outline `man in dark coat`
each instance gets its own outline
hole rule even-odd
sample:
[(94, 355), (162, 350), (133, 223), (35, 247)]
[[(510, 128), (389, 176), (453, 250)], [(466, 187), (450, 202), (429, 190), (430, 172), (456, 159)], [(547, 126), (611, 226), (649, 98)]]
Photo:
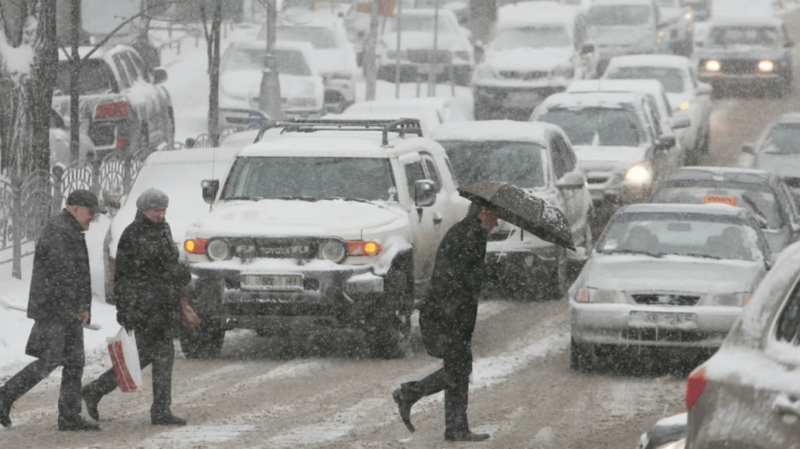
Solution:
[(489, 434), (475, 434), (470, 431), (467, 416), (469, 376), (472, 370), (471, 340), (477, 317), (478, 297), (483, 280), (486, 276), (485, 263), (486, 242), (489, 231), (497, 226), (498, 212), (474, 202), (467, 216), (447, 232), (438, 248), (432, 277), (430, 293), (420, 307), (419, 322), (425, 348), (429, 355), (442, 359), (445, 366), (419, 381), (406, 382), (391, 393), (398, 406), (401, 417), (410, 431), (415, 431), (410, 419), (411, 406), (423, 397), (445, 390), (445, 439), (449, 441), (482, 441), (489, 438)]
[[(123, 232), (118, 244), (114, 280), (114, 287), (117, 311), (117, 321), (127, 330), (133, 330), (140, 354), (140, 364), (142, 368), (153, 364), (153, 402), (150, 413), (152, 425), (186, 425), (185, 419), (172, 414), (170, 408), (174, 346), (173, 339), (178, 337), (180, 332), (180, 305), (181, 289), (192, 280), (188, 267), (179, 262), (179, 253), (165, 216), (169, 201), (166, 194), (156, 189), (149, 189), (140, 195), (136, 203), (138, 209), (135, 219)], [(89, 414), (94, 420), (99, 420), (98, 404), (102, 397), (118, 387), (114, 371), (110, 369), (94, 381), (84, 387), (82, 393)]]
[(97, 213), (104, 212), (96, 196), (88, 190), (75, 190), (68, 196), (66, 208), (47, 224), (36, 244), (27, 313), (28, 317), (35, 321), (26, 346), (26, 354), (38, 358), (0, 387), (0, 423), (5, 427), (11, 427), (10, 410), (13, 403), (46, 377), (59, 366), (63, 366), (59, 403), (58, 430), (100, 430), (99, 426), (81, 417), (81, 379), (85, 362), (83, 335), (83, 327), (90, 323), (91, 315), (91, 282), (89, 260), (84, 234)]

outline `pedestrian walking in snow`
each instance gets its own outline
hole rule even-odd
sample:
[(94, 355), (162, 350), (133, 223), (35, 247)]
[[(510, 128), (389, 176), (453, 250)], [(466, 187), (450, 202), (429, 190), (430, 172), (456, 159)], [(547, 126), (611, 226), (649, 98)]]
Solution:
[[(174, 362), (174, 339), (180, 334), (180, 305), (181, 289), (190, 282), (191, 275), (187, 267), (179, 262), (179, 253), (168, 224), (164, 219), (170, 198), (163, 192), (155, 189), (148, 189), (138, 197), (136, 204), (138, 210), (132, 223), (124, 230), (118, 245), (114, 278), (114, 287), (117, 311), (117, 322), (127, 330), (133, 330), (140, 353), (141, 368), (153, 364), (153, 402), (150, 412), (152, 425), (186, 425), (186, 420), (171, 413), (171, 399), (172, 373)], [(83, 388), (82, 395), (89, 414), (94, 420), (99, 420), (98, 404), (102, 397), (117, 388), (115, 372), (111, 369)]]
[(89, 260), (84, 234), (97, 214), (104, 212), (95, 194), (87, 190), (75, 190), (68, 196), (66, 208), (58, 215), (49, 221), (36, 244), (34, 258), (27, 314), (34, 322), (26, 347), (26, 354), (38, 359), (24, 368), (0, 387), (0, 423), (5, 427), (11, 427), (10, 412), (12, 404), (46, 377), (59, 366), (63, 367), (58, 409), (58, 429), (67, 431), (88, 430), (101, 430), (98, 425), (87, 420), (81, 416), (81, 380), (85, 363), (83, 328), (91, 322), (91, 282)]
[(482, 441), (489, 438), (489, 434), (476, 434), (470, 431), (467, 416), (469, 378), (472, 370), (472, 360), (471, 341), (477, 317), (478, 297), (483, 280), (486, 276), (484, 260), (488, 233), (497, 225), (499, 212), (474, 201), (467, 216), (446, 233), (437, 251), (430, 292), (421, 306), (419, 321), (424, 345), (429, 355), (442, 359), (445, 366), (419, 381), (405, 382), (391, 393), (397, 404), (401, 418), (411, 432), (415, 430), (410, 420), (410, 414), (413, 404), (422, 398), (443, 391), (445, 395), (445, 441)]

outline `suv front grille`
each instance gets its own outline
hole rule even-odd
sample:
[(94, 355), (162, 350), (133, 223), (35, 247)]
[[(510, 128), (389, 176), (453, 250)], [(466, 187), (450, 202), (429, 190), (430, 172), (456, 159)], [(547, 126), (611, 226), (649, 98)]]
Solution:
[(753, 74), (757, 72), (758, 60), (721, 60), (721, 72), (731, 74)]
[(603, 184), (608, 180), (608, 176), (591, 176), (593, 177), (588, 177), (587, 180), (588, 184)]
[(548, 72), (544, 71), (500, 71), (499, 73), (502, 78), (509, 79), (523, 80), (524, 81), (533, 80), (542, 78), (546, 78), (548, 76)]
[(699, 301), (700, 297), (698, 296), (685, 295), (667, 294), (633, 294), (632, 297), (637, 304), (648, 305), (663, 305), (686, 306), (694, 306)]

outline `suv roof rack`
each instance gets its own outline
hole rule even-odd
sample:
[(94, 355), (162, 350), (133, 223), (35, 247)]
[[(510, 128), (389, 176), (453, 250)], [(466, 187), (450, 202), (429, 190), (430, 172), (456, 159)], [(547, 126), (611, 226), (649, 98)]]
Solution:
[(269, 129), (279, 127), (283, 128), (281, 132), (304, 132), (309, 133), (319, 131), (382, 131), (382, 146), (388, 146), (388, 136), (389, 132), (397, 133), (401, 136), (408, 134), (415, 134), (421, 137), (423, 136), (421, 125), (419, 119), (407, 118), (400, 118), (392, 120), (359, 120), (337, 119), (294, 119), (285, 121), (273, 122), (262, 128), (255, 141), (260, 141), (265, 131)]

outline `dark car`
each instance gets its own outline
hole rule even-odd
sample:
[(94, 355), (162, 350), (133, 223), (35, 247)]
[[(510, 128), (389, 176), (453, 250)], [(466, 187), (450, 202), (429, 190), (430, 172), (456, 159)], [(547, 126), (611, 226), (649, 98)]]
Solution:
[(791, 189), (796, 199), (800, 199), (800, 144), (800, 113), (788, 113), (781, 116), (778, 120), (771, 124), (756, 143), (745, 143), (742, 148), (744, 152), (754, 155), (749, 164), (751, 168), (763, 170), (778, 174)]
[[(152, 151), (161, 147), (171, 148), (174, 140), (174, 115), (170, 95), (162, 84), (167, 78), (167, 72), (162, 68), (148, 70), (140, 55), (131, 46), (117, 45), (110, 49), (100, 48), (89, 56), (82, 64), (78, 86), (80, 97), (80, 121), (81, 133), (86, 132), (89, 142), (81, 142), (82, 145), (88, 145), (91, 151), (100, 156), (116, 151), (128, 154)], [(56, 84), (52, 101), (53, 108), (69, 126), (70, 114), (71, 64), (67, 53), (63, 50), (59, 55)], [(81, 47), (78, 53), (84, 59), (94, 47)]]
[(789, 37), (782, 19), (774, 17), (749, 16), (728, 16), (712, 19), (707, 38), (703, 44), (696, 49), (696, 57), (699, 62), (700, 79), (713, 85), (715, 92), (722, 86), (749, 92), (756, 85), (761, 88), (770, 90), (777, 96), (782, 97), (791, 87), (793, 79), (791, 49), (794, 44)]
[(650, 203), (693, 203), (697, 204), (718, 203), (749, 209), (759, 222), (772, 252), (776, 254), (800, 237), (800, 217), (797, 204), (787, 185), (776, 174), (758, 170), (711, 167), (684, 167), (663, 178), (650, 198)]

